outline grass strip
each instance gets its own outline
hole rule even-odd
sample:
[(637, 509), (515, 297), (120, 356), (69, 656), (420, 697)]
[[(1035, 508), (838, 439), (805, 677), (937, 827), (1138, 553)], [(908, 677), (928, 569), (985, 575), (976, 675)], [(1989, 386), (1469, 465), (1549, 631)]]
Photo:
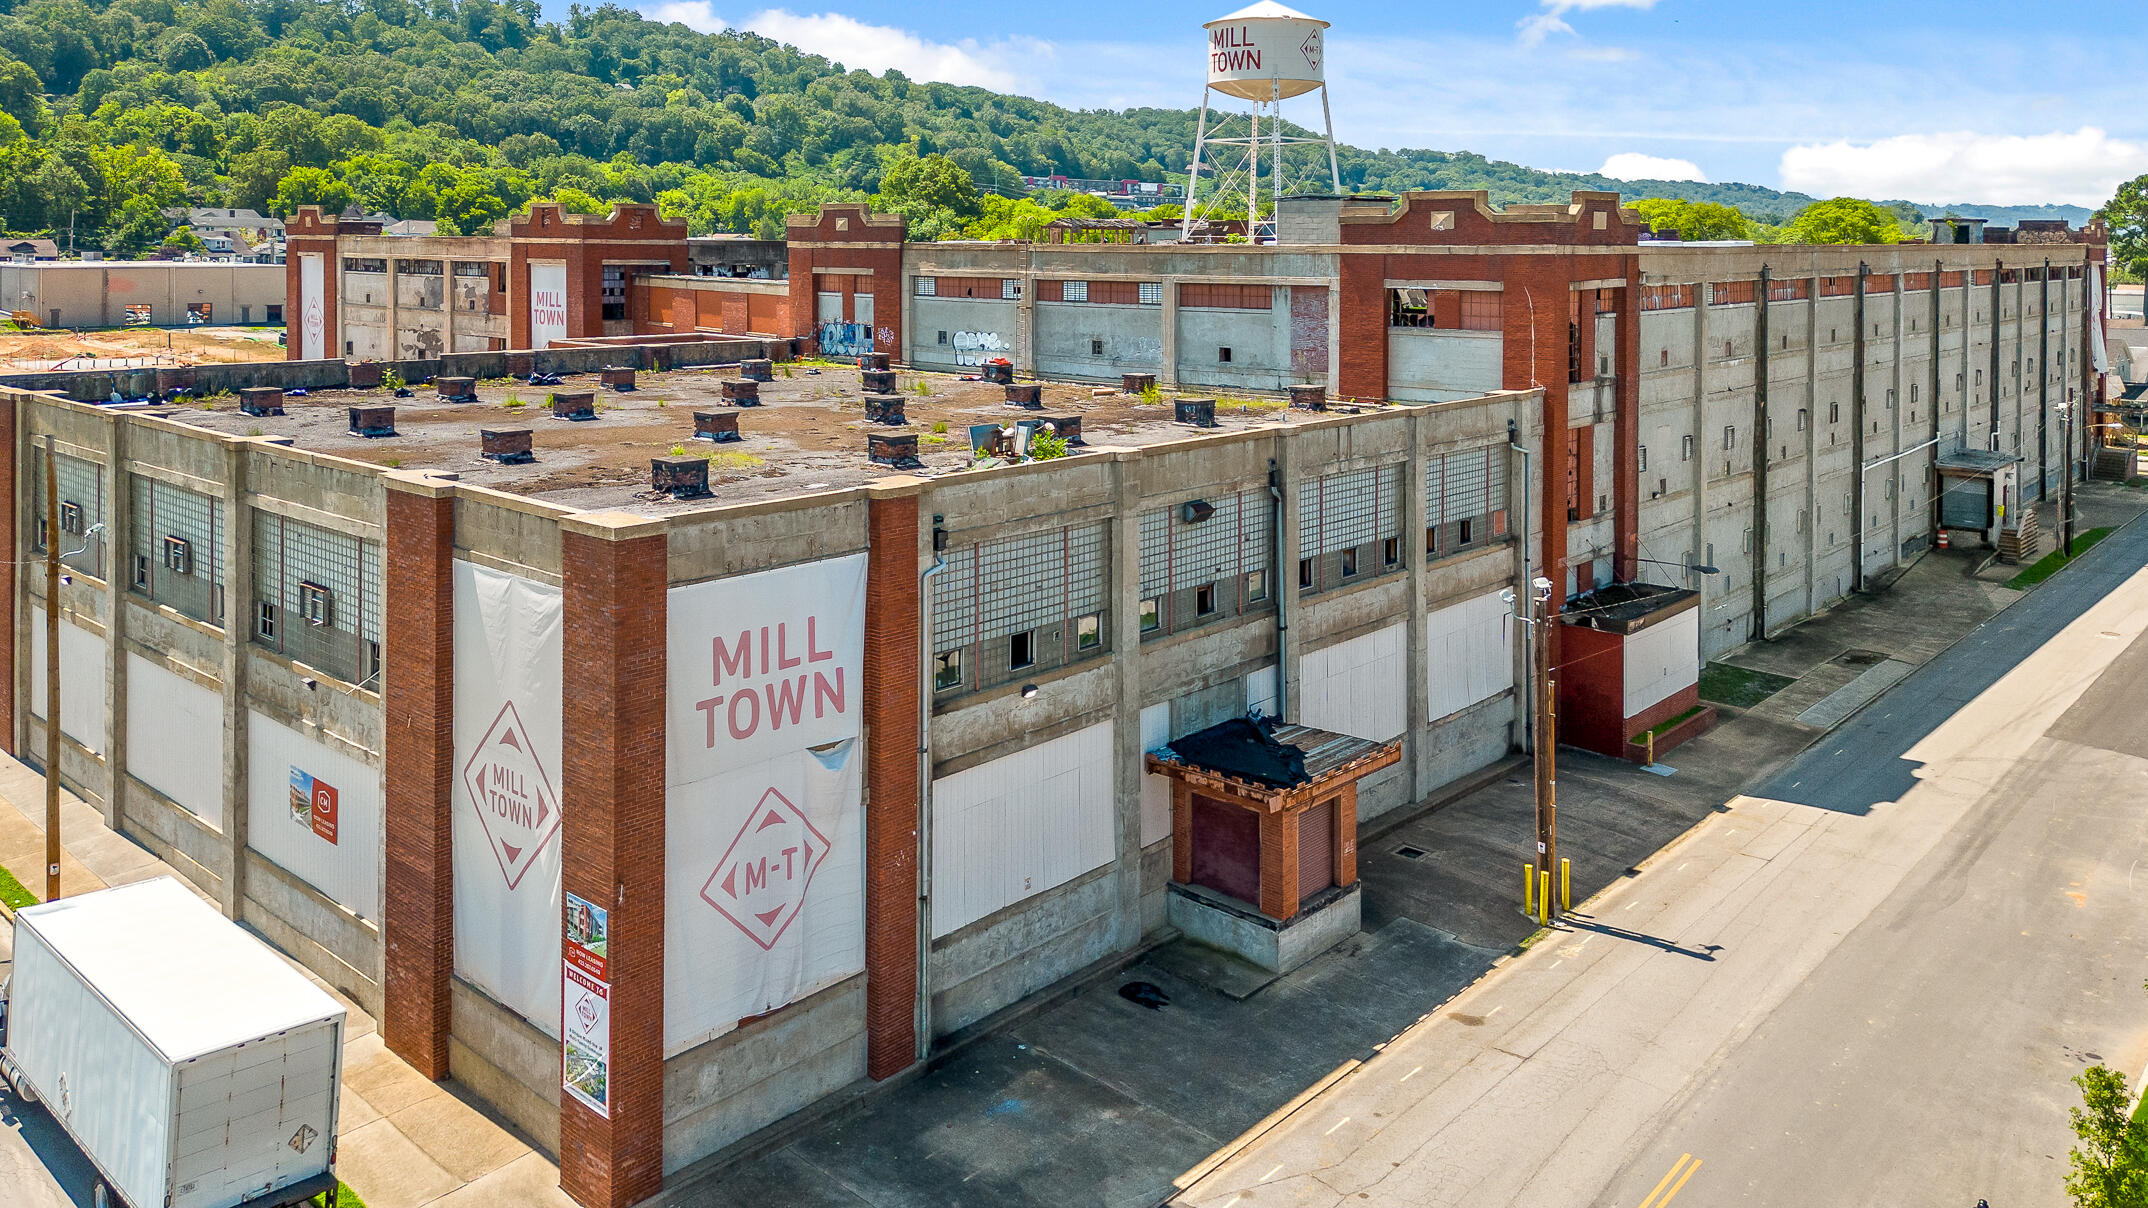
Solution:
[[(2011, 589), (2023, 590), (2041, 583), (2070, 560), (2061, 548), (2042, 558), (2006, 582), (2005, 586)], [(2076, 535), (2074, 542), (2074, 557), (2078, 558), (2114, 530), (2110, 527), (2099, 527)]]
[(1751, 708), (1794, 682), (1790, 677), (1738, 667), (1724, 662), (1710, 662), (1702, 669), (1699, 679), (1699, 694), (1704, 700), (1741, 709)]
[(4, 903), (12, 912), (38, 903), (39, 899), (16, 879), (8, 869), (0, 865), (0, 903)]

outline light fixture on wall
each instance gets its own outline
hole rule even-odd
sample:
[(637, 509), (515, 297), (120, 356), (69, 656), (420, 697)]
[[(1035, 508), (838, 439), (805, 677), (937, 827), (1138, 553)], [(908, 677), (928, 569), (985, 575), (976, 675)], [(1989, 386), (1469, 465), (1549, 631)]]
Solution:
[(1200, 500), (1191, 500), (1181, 505), (1180, 513), (1183, 523), (1194, 524), (1204, 522), (1212, 517), (1215, 511), (1213, 504)]
[(1039, 688), (1037, 684), (1033, 683), (1027, 683), (1022, 686), (1020, 690), (1020, 696), (1025, 701), (1034, 699), (1039, 694)]

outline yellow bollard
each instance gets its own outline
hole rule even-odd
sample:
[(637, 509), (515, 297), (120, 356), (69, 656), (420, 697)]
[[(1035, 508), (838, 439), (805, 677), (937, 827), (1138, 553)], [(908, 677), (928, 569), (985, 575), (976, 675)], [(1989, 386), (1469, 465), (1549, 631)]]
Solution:
[(1550, 903), (1552, 888), (1551, 882), (1552, 874), (1549, 868), (1544, 868), (1541, 873), (1539, 905), (1539, 918), (1540, 924), (1548, 924), (1551, 910)]
[(1571, 911), (1571, 870), (1570, 859), (1562, 857), (1560, 862), (1561, 890), (1560, 894), (1562, 911)]
[(1534, 916), (1537, 912), (1535, 902), (1536, 870), (1533, 864), (1525, 863), (1524, 870), (1525, 905), (1525, 915)]

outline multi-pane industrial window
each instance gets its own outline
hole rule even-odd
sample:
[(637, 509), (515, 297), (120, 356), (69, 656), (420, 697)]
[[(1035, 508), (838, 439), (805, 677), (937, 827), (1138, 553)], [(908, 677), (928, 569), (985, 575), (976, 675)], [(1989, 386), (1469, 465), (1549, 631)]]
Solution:
[(1139, 282), (1137, 294), (1139, 304), (1148, 305), (1160, 305), (1162, 300), (1162, 284), (1158, 282)]
[(1298, 492), (1299, 549), (1301, 590), (1315, 592), (1333, 589), (1369, 576), (1362, 573), (1369, 567), (1382, 566), (1378, 556), (1386, 540), (1401, 535), (1404, 466), (1395, 465), (1328, 474), (1301, 486)]
[(950, 549), (947, 564), (932, 580), (934, 690), (942, 694), (995, 687), (1025, 674), (1065, 666), (1106, 650), (1107, 574), (1103, 523), (1060, 527)]
[(1182, 307), (1259, 310), (1267, 310), (1273, 307), (1273, 286), (1232, 283), (1184, 283), (1179, 286), (1179, 302)]
[(193, 619), (220, 626), (224, 620), (223, 527), (219, 503), (212, 497), (137, 474), (132, 476), (130, 485), (131, 545), (130, 589)]
[(1273, 541), (1272, 500), (1265, 490), (1248, 490), (1197, 501), (1191, 501), (1141, 514), (1138, 521), (1143, 637), (1158, 637), (1215, 621), (1240, 616), (1270, 604), (1269, 571)]
[(622, 321), (627, 319), (625, 273), (620, 266), (606, 265), (602, 267), (601, 282), (601, 321)]
[(378, 544), (264, 511), (255, 511), (253, 522), (253, 637), (256, 642), (339, 679), (377, 689), (381, 666), (381, 550)]
[(916, 296), (925, 297), (937, 296), (937, 279), (932, 277), (920, 276), (915, 279), (915, 290)]
[(1061, 300), (1067, 302), (1087, 302), (1089, 298), (1089, 283), (1085, 281), (1074, 280), (1060, 282)]
[(1477, 548), (1507, 534), (1506, 450), (1497, 444), (1481, 448), (1457, 451), (1427, 460), (1426, 511), (1426, 546), (1428, 558), (1446, 557)]
[(1038, 301), (1119, 305), (1133, 305), (1156, 300), (1144, 296), (1142, 290), (1147, 283), (1123, 281), (1047, 280), (1039, 282)]
[[(63, 454), (54, 455), (59, 504), (61, 562), (76, 571), (96, 578), (103, 578), (104, 533), (101, 527), (105, 518), (103, 465)], [(31, 453), (32, 527), (30, 538), (32, 552), (45, 553), (47, 494), (44, 478), (44, 459), (41, 449)]]

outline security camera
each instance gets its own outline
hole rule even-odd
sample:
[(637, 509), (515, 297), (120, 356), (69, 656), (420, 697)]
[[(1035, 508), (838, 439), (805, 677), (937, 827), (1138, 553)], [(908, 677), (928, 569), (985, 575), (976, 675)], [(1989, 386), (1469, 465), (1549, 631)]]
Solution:
[(1515, 603), (1516, 598), (1516, 594), (1512, 588), (1503, 589), (1500, 596), (1502, 603), (1510, 606)]
[(62, 574), (58, 581), (63, 585), (71, 585), (74, 577), (70, 574)]
[(301, 679), (301, 684), (309, 691), (317, 690), (319, 685), (318, 680), (312, 677), (306, 677)]

